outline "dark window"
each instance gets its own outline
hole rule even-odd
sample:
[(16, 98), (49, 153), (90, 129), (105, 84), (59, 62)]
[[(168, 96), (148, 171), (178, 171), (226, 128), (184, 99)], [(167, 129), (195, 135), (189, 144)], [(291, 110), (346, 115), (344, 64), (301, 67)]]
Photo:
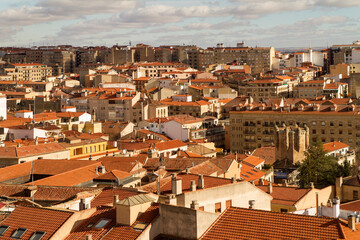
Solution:
[(286, 209), (281, 208), (281, 210), (280, 208), (281, 213), (285, 213), (289, 211)]
[(31, 236), (30, 240), (41, 240), (42, 238), (46, 233), (47, 232), (37, 231)]
[(11, 236), (12, 238), (21, 239), (22, 235), (28, 230), (23, 228), (17, 228), (19, 229), (15, 230)]
[(232, 205), (232, 200), (227, 200), (226, 203), (226, 208), (233, 206)]
[(93, 228), (100, 229), (104, 228), (111, 220), (109, 219), (102, 219), (98, 221), (93, 227)]
[(1, 225), (0, 228), (0, 236), (4, 236), (2, 235), (8, 230), (9, 226), (3, 225)]
[(221, 203), (219, 202), (220, 203), (215, 203), (215, 213), (220, 213), (221, 211)]
[(353, 191), (353, 200), (358, 200), (359, 199), (358, 192), (359, 191)]

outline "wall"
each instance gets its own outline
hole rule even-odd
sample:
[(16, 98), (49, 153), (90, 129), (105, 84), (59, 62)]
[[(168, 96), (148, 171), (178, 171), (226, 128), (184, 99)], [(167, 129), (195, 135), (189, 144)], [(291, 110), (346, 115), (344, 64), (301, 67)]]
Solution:
[(198, 239), (210, 226), (218, 217), (220, 214), (210, 213), (198, 210), (176, 206), (161, 204), (159, 204), (159, 208), (160, 216), (156, 221), (160, 226), (160, 233), (176, 237), (187, 239)]
[(272, 197), (268, 194), (262, 191), (253, 185), (248, 182), (244, 181), (217, 187), (195, 191), (193, 192), (187, 192), (181, 195), (177, 195), (177, 205), (186, 207), (190, 208), (190, 205), (193, 200), (197, 200), (200, 207), (204, 207), (204, 211), (211, 212), (215, 212), (215, 203), (221, 202), (221, 211), (224, 211), (226, 208), (226, 200), (232, 200), (232, 206), (238, 207), (249, 208), (249, 200), (255, 200), (254, 209), (271, 210), (271, 203)]

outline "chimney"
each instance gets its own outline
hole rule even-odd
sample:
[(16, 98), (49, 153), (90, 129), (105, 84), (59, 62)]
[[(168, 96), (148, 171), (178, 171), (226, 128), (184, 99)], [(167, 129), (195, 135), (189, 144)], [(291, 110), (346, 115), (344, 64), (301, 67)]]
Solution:
[(340, 199), (337, 197), (336, 196), (333, 200), (333, 216), (331, 217), (338, 218), (339, 218), (340, 212)]
[(236, 177), (232, 177), (231, 179), (231, 183), (235, 183), (236, 181)]
[(338, 177), (336, 178), (335, 189), (335, 196), (339, 197), (340, 199), (341, 197), (341, 192), (343, 181), (343, 177)]
[(255, 204), (255, 200), (249, 200), (249, 209), (252, 209)]
[(181, 178), (178, 178), (175, 172), (174, 174), (172, 174), (171, 184), (172, 194), (173, 194), (177, 195), (182, 194), (182, 182)]
[(119, 195), (114, 195), (113, 198), (113, 206), (115, 207), (117, 202), (119, 201)]
[(105, 174), (106, 172), (105, 166), (98, 166), (98, 172), (102, 174)]
[(264, 186), (264, 181), (261, 177), (261, 179), (259, 179), (259, 183), (258, 184), (262, 186), (263, 184)]
[(310, 186), (312, 190), (313, 189), (316, 188), (314, 186), (314, 182), (310, 182)]
[(38, 137), (36, 137), (35, 140), (35, 145), (38, 145)]
[(197, 201), (198, 200), (193, 200), (191, 204), (190, 203), (190, 208), (193, 209), (198, 210), (199, 209), (199, 205)]
[(269, 182), (268, 187), (268, 194), (272, 194), (273, 190), (273, 187), (271, 182)]
[(203, 175), (199, 175), (198, 184), (198, 188), (200, 189), (204, 189), (204, 176)]
[(186, 168), (186, 173), (189, 174), (190, 172), (190, 168)]
[(191, 184), (190, 187), (191, 191), (196, 191), (197, 187), (196, 185), (196, 181), (195, 180), (191, 180)]
[(356, 231), (355, 220), (355, 216), (352, 214), (351, 213), (348, 217), (348, 226), (352, 231)]
[(288, 187), (288, 183), (286, 179), (283, 179), (283, 186), (284, 186)]
[(92, 234), (87, 234), (86, 236), (86, 240), (92, 240)]

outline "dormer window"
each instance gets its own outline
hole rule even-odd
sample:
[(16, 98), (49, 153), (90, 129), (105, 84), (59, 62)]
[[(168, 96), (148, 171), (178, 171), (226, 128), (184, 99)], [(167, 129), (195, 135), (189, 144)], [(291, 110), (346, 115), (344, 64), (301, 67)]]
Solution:
[(37, 231), (31, 236), (30, 240), (41, 240), (42, 238), (46, 233), (46, 232), (41, 231)]

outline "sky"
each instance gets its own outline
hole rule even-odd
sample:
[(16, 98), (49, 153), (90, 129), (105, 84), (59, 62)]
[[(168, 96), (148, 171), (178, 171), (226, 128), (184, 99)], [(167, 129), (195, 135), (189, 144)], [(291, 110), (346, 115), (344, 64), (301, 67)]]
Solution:
[(336, 44), (351, 43), (356, 40), (360, 40), (360, 0), (207, 0), (94, 0), (0, 0), (0, 46), (19, 46), (26, 47), (44, 45), (70, 44), (74, 46), (91, 46), (100, 45), (111, 46), (115, 44), (123, 45), (130, 42), (134, 45), (140, 43), (156, 46), (168, 44), (176, 44), (197, 45), (201, 47), (212, 47), (219, 43), (223, 43), (227, 46), (235, 46), (239, 42), (244, 41), (246, 46), (260, 46), (264, 47), (273, 46), (277, 48), (286, 47), (324, 47)]

